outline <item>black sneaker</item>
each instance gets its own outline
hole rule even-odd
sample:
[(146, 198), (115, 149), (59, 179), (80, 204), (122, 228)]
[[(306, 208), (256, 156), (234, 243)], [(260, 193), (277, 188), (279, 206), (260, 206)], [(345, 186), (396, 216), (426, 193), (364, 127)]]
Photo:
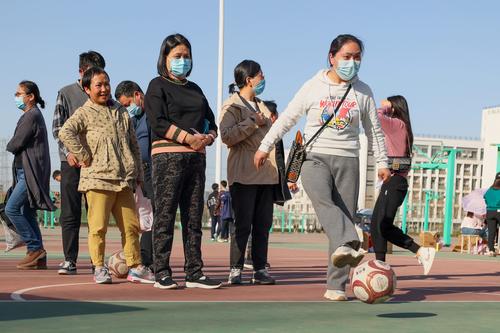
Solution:
[(58, 274), (61, 275), (73, 275), (77, 274), (77, 268), (75, 263), (71, 261), (65, 261), (60, 265), (60, 269), (58, 270)]
[(222, 283), (218, 281), (210, 279), (209, 277), (205, 276), (201, 276), (200, 278), (193, 280), (186, 280), (186, 287), (189, 288), (193, 288), (212, 289), (216, 289), (221, 287)]
[(178, 288), (178, 285), (170, 276), (166, 276), (164, 277), (158, 281), (155, 282), (154, 285), (155, 288), (164, 289), (174, 289)]
[(276, 283), (274, 279), (270, 276), (267, 270), (268, 269), (262, 269), (257, 271), (253, 273), (252, 284), (273, 285)]

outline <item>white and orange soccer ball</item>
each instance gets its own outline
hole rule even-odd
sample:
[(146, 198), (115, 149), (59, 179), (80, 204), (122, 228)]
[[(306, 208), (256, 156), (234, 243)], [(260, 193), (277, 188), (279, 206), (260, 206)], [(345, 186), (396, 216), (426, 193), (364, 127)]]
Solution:
[(370, 304), (381, 303), (387, 301), (393, 294), (396, 288), (396, 275), (390, 266), (384, 262), (377, 260), (369, 260), (356, 267), (353, 272), (351, 280), (351, 285), (354, 295), (363, 302)]
[(126, 278), (129, 270), (129, 268), (126, 263), (125, 258), (123, 251), (117, 251), (110, 256), (108, 260), (108, 268), (111, 274), (118, 278)]

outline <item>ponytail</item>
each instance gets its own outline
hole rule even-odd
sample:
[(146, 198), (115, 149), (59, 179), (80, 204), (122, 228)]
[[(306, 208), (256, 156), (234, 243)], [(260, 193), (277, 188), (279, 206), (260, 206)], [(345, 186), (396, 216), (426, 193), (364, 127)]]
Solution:
[(231, 95), (237, 92), (236, 87), (236, 82), (235, 84), (234, 82), (230, 84), (229, 87), (229, 94), (231, 94)]
[(39, 89), (37, 85), (32, 81), (24, 80), (19, 83), (19, 86), (22, 86), (25, 90), (26, 94), (33, 94), (35, 98), (35, 104), (39, 104), (42, 109), (45, 108), (45, 101), (41, 98)]

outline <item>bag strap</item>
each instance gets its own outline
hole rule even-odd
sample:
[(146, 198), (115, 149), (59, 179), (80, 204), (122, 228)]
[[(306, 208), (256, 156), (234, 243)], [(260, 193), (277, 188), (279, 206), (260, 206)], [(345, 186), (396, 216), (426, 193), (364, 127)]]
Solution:
[(247, 108), (256, 113), (259, 113), (260, 111), (259, 107), (257, 102), (255, 102), (256, 106), (256, 108), (255, 108), (244, 98), (238, 93), (237, 93), (243, 103)]
[(350, 83), (345, 93), (339, 103), (330, 117), (324, 123), (312, 137), (308, 140), (304, 146), (304, 148), (308, 146), (326, 127), (333, 118), (337, 115), (338, 111), (346, 98), (351, 89), (352, 85)]

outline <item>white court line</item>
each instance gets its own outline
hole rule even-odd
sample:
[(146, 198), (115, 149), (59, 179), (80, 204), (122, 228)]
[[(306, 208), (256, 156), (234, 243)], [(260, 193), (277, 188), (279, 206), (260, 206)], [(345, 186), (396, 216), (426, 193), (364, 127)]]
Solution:
[(96, 284), (92, 282), (93, 283), (87, 282), (89, 283), (78, 283), (66, 284), (46, 285), (40, 286), (23, 289), (15, 291), (11, 293), (10, 298), (15, 301), (29, 301), (25, 299), (24, 299), (21, 295), (27, 292), (35, 290), (48, 288), (57, 287), (63, 287), (81, 285), (83, 285)]

